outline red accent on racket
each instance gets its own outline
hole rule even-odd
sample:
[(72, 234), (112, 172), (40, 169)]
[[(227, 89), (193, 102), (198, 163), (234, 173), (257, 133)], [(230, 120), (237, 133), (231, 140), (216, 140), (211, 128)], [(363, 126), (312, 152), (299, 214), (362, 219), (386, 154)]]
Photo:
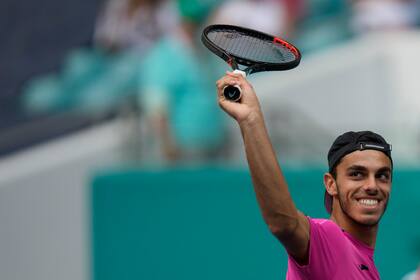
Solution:
[[(297, 48), (283, 39), (254, 30), (242, 27), (230, 25), (211, 25), (204, 28), (201, 39), (204, 45), (215, 54), (224, 60), (235, 70), (239, 70), (243, 71), (248, 75), (256, 72), (288, 70), (294, 68), (299, 65), (301, 58), (301, 54)], [(230, 100), (240, 101), (240, 88), (229, 85), (224, 91), (225, 97)], [(247, 66), (241, 70), (238, 65)]]

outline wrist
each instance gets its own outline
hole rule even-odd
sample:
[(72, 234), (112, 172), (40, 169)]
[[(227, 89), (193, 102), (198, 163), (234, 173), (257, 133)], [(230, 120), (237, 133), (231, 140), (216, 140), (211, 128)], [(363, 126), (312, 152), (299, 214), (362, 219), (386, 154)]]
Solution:
[(251, 128), (257, 126), (258, 126), (264, 123), (264, 119), (262, 114), (260, 113), (262, 112), (251, 112), (247, 117), (240, 121), (238, 123), (241, 129)]

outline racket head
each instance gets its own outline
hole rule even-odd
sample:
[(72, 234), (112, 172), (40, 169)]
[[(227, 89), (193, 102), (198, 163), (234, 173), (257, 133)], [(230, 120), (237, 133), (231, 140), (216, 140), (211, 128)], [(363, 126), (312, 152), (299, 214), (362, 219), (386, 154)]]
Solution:
[(265, 71), (288, 70), (294, 68), (299, 65), (301, 58), (300, 51), (294, 46), (288, 42), (280, 38), (258, 31), (238, 26), (217, 24), (207, 26), (203, 31), (201, 39), (204, 45), (215, 54), (223, 59), (234, 69), (238, 69), (237, 63), (248, 67), (245, 71), (249, 74), (257, 72)]

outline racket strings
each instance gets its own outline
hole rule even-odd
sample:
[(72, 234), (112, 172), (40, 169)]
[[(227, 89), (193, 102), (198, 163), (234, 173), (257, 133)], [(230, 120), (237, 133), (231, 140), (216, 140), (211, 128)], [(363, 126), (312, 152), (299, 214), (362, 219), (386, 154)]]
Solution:
[(296, 59), (295, 55), (289, 49), (282, 45), (258, 36), (253, 36), (235, 31), (224, 30), (222, 31), (213, 31), (208, 34), (208, 38), (215, 44), (229, 53), (238, 57), (245, 57), (254, 61), (269, 63), (289, 62)]
[[(256, 57), (261, 57), (264, 55), (263, 51), (264, 53), (264, 48), (256, 48), (255, 58)], [(255, 39), (255, 44), (259, 44), (258, 43), (259, 38), (255, 38), (254, 41)], [(283, 58), (285, 57), (281, 56), (282, 59), (285, 59)], [(261, 41), (265, 43), (267, 41)]]

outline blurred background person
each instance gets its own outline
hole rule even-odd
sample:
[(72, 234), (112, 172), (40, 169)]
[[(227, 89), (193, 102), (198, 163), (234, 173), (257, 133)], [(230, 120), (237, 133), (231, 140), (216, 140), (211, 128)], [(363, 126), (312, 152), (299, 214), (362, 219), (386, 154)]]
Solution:
[(298, 0), (294, 1), (288, 0), (230, 0), (221, 5), (211, 20), (216, 23), (236, 25), (258, 30), (269, 34), (278, 35), (290, 38), (295, 30), (296, 24), (303, 12), (304, 6), (304, 0)]
[(105, 2), (98, 17), (95, 29), (93, 46), (77, 48), (68, 53), (59, 72), (45, 74), (32, 79), (24, 86), (22, 102), (25, 109), (28, 113), (61, 112), (59, 111), (75, 110), (92, 113), (100, 113), (109, 110), (113, 110), (130, 102), (130, 98), (135, 96), (137, 85), (137, 71), (141, 60), (152, 46), (166, 33), (170, 33), (177, 20), (177, 13), (173, 8), (172, 1), (126, 0), (110, 0)]
[(419, 0), (352, 0), (352, 14), (351, 24), (354, 31), (358, 34), (375, 31), (400, 30), (412, 29), (419, 24), (420, 9)]
[[(405, 274), (402, 278), (402, 280), (420, 280), (420, 262), (418, 262), (416, 269), (413, 270)], [(419, 259), (420, 255), (420, 237), (418, 234), (417, 237), (413, 240), (415, 241), (411, 244), (410, 248), (416, 259)]]
[(176, 22), (177, 13), (174, 10), (172, 1), (160, 0), (108, 0), (104, 6), (98, 18), (94, 37), (96, 45), (100, 48), (111, 51), (122, 51), (133, 48), (140, 52), (145, 52), (163, 35), (171, 32)]
[(311, 52), (324, 49), (342, 43), (353, 37), (349, 26), (349, 21), (351, 17), (349, 6), (349, 1), (345, 0), (305, 0), (302, 14), (297, 22), (296, 30), (294, 38), (295, 42), (303, 53)]
[[(216, 58), (211, 55), (201, 44), (200, 37), (203, 24), (219, 2), (211, 0), (178, 0), (176, 3), (179, 10), (180, 21), (177, 30), (161, 39), (144, 60), (141, 67), (140, 76), (139, 104), (150, 130), (144, 134), (147, 138), (144, 158), (149, 162), (193, 162), (215, 160), (220, 155), (225, 144), (225, 131), (224, 118), (218, 109), (218, 105), (214, 96), (214, 81), (226, 69), (226, 65), (215, 62)], [(218, 72), (218, 65), (223, 65)]]
[(351, 35), (349, 25), (350, 14), (348, 1), (343, 0), (246, 0), (230, 0), (220, 6), (212, 19), (215, 23), (229, 24), (242, 26), (262, 31), (266, 33), (273, 34), (290, 40), (297, 45), (302, 52), (309, 52), (330, 46), (348, 39)]
[(416, 270), (409, 273), (403, 276), (402, 280), (420, 280), (420, 263), (418, 267)]

